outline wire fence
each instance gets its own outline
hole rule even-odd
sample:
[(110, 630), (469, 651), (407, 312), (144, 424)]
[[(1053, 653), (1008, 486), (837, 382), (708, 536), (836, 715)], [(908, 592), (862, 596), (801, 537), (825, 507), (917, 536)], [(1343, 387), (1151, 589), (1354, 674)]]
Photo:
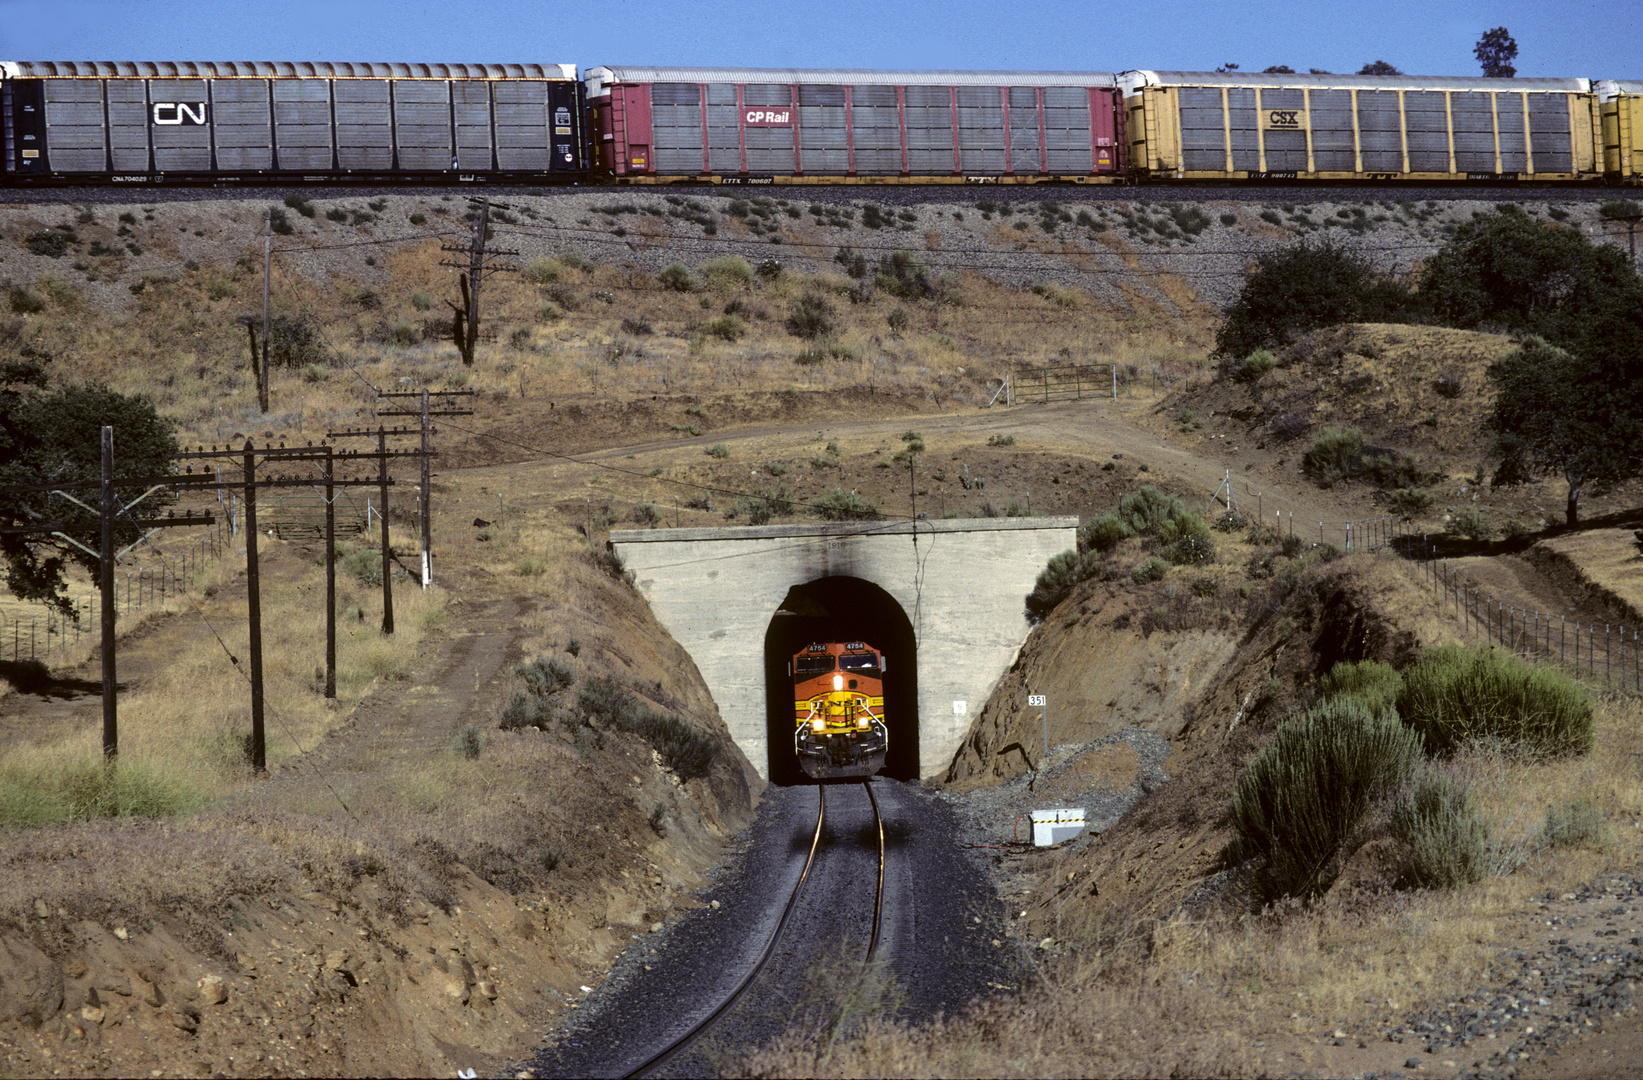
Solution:
[(1468, 637), (1509, 649), (1526, 660), (1553, 663), (1580, 669), (1611, 686), (1643, 691), (1643, 666), (1640, 662), (1639, 628), (1616, 623), (1589, 621), (1535, 610), (1491, 596), (1445, 558), (1429, 557), (1418, 561), (1423, 575), (1443, 609), (1458, 619)]
[[(228, 517), (171, 555), (156, 555), (150, 564), (125, 572), (115, 572), (114, 597), (116, 616), (136, 612), (190, 591), (199, 572), (222, 557), (227, 540), (235, 533), (234, 518)], [(72, 597), (69, 613), (50, 606), (29, 614), (0, 612), (0, 662), (21, 662), (44, 659), (67, 650), (87, 639), (96, 639), (99, 633), (99, 593), (94, 590)]]

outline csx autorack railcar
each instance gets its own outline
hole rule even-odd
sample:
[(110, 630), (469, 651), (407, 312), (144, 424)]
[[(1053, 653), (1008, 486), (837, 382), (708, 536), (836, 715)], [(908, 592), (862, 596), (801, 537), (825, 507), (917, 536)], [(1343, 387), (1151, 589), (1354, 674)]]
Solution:
[(862, 641), (812, 643), (792, 656), (789, 671), (793, 681), (795, 717), (795, 753), (802, 769), (811, 777), (821, 779), (872, 776), (883, 768), (888, 747), (888, 733), (884, 713), (884, 658), (880, 651)]
[(212, 182), (511, 180), (545, 182), (586, 176), (583, 95), (574, 65), (533, 64), (0, 62), (0, 119), (3, 123), (4, 177), (10, 183), (44, 181), (97, 183)]

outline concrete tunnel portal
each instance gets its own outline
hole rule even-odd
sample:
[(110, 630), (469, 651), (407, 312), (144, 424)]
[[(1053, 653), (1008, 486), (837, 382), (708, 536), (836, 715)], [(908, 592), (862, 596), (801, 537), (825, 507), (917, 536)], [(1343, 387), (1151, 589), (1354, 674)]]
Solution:
[(768, 757), (766, 775), (772, 783), (783, 785), (814, 783), (800, 770), (793, 754), (794, 721), (792, 687), (788, 664), (793, 654), (815, 641), (864, 641), (881, 651), (885, 660), (885, 713), (891, 734), (883, 775), (900, 780), (919, 779), (918, 682), (917, 645), (911, 621), (896, 600), (876, 584), (855, 577), (832, 576), (793, 586), (771, 617), (764, 638), (766, 714)]
[(884, 774), (899, 779), (929, 778), (945, 771), (981, 709), (1029, 634), (1023, 601), (1049, 558), (1076, 545), (1077, 517), (1050, 518), (960, 519), (612, 531), (610, 543), (660, 623), (695, 663), (732, 738), (761, 776), (778, 783), (809, 782), (792, 759), (793, 728), (791, 686), (786, 665), (792, 654), (813, 641), (865, 640), (886, 654), (886, 711), (892, 739)]

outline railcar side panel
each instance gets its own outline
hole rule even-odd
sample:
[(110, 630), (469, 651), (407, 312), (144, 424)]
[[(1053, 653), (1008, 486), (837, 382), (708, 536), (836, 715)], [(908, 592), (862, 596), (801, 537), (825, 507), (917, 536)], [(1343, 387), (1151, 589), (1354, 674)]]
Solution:
[(1452, 180), (1590, 180), (1601, 171), (1591, 118), (1593, 97), (1585, 80), (1504, 80), (1405, 77), (1275, 78), (1270, 82), (1225, 73), (1131, 72), (1122, 76), (1131, 126), (1130, 156), (1137, 178), (1156, 180)]
[(1605, 80), (1597, 85), (1598, 97), (1597, 119), (1599, 134), (1599, 151), (1605, 175), (1612, 183), (1631, 185), (1643, 183), (1643, 111), (1643, 82), (1626, 82), (1615, 80)]
[(685, 179), (719, 183), (886, 182), (1033, 182), (1050, 179), (1077, 182), (1118, 179), (1125, 172), (1124, 117), (1114, 77), (1108, 74), (776, 71), (657, 68), (595, 68), (589, 70), (587, 91), (600, 173), (620, 182), (668, 182)]
[(0, 103), (7, 133), (2, 179), (11, 183), (52, 180), (119, 181), (301, 179), (580, 179), (587, 171), (581, 84), (570, 66), (506, 65), (38, 63), (4, 65)]

